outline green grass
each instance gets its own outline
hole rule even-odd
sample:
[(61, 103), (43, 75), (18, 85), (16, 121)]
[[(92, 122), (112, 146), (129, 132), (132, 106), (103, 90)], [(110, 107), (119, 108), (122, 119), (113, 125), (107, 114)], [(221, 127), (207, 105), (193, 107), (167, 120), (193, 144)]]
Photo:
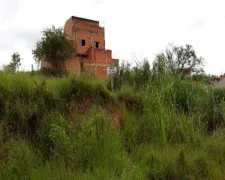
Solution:
[[(181, 80), (179, 77), (163, 73), (155, 74), (142, 68), (125, 71), (123, 77), (117, 76), (117, 86), (114, 93), (109, 92), (107, 82), (88, 75), (81, 76), (70, 74), (60, 77), (46, 77), (37, 72), (32, 75), (28, 73), (9, 74), (0, 72), (0, 179), (27, 179), (31, 180), (54, 179), (97, 179), (123, 179), (127, 180), (146, 179), (225, 179), (225, 143), (224, 139), (225, 107), (224, 101), (225, 97), (225, 90), (192, 85), (189, 80)], [(125, 103), (120, 112), (113, 108), (114, 112), (121, 120), (123, 128), (120, 132), (116, 129), (105, 105), (114, 102)], [(93, 106), (80, 116), (71, 117), (69, 109), (72, 102), (82, 102), (90, 98)]]

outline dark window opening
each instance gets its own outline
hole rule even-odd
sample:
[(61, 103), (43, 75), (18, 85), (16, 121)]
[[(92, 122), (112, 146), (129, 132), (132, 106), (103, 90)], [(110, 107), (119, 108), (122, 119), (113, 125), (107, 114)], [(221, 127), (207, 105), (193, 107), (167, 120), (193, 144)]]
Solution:
[(100, 48), (100, 42), (94, 42), (95, 49), (96, 48)]
[(87, 58), (87, 55), (86, 54), (82, 54), (78, 53), (77, 52), (76, 57), (85, 58)]
[(85, 46), (86, 44), (86, 42), (83, 38), (81, 41), (81, 46)]

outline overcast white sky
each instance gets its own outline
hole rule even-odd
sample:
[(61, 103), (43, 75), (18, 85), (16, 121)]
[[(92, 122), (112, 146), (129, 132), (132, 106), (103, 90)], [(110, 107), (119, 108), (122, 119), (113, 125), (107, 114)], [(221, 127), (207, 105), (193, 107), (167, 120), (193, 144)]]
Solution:
[(106, 29), (106, 48), (112, 49), (114, 58), (124, 59), (132, 61), (136, 57), (140, 58), (147, 57), (151, 63), (154, 58), (155, 54), (162, 50), (171, 42), (184, 45), (189, 44), (193, 45), (198, 55), (205, 58), (206, 64), (205, 70), (209, 73), (220, 74), (225, 71), (225, 0), (44, 0), (0, 0), (0, 65), (9, 63), (12, 53), (18, 51), (23, 59), (22, 62), (22, 70), (31, 70), (31, 64), (34, 62), (31, 51), (36, 41), (41, 35), (41, 30), (46, 27), (50, 27), (53, 23), (56, 26), (63, 26), (66, 20), (72, 15), (97, 20), (99, 20)]

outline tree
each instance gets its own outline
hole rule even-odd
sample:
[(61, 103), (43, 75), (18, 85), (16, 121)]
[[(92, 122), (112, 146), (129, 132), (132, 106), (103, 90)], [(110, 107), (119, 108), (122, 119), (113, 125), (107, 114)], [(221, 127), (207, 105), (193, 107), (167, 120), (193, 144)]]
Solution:
[(199, 82), (207, 84), (212, 84), (213, 81), (216, 76), (203, 73), (201, 74), (197, 74), (192, 76), (191, 80), (195, 82)]
[(204, 72), (203, 68), (204, 64), (204, 59), (201, 57), (199, 57), (197, 56), (195, 51), (191, 45), (180, 46), (176, 46), (172, 44), (170, 44), (164, 51), (157, 55), (157, 59), (155, 63), (157, 63), (158, 58), (161, 62), (163, 59), (166, 70), (170, 72), (175, 73), (182, 71), (185, 69), (189, 69), (192, 72), (196, 74), (200, 74)]
[(19, 70), (19, 68), (21, 65), (21, 58), (19, 53), (18, 52), (14, 52), (16, 53), (13, 53), (10, 65), (13, 69), (15, 72)]
[(9, 73), (14, 73), (19, 70), (19, 66), (21, 66), (21, 58), (19, 53), (18, 52), (14, 52), (16, 53), (13, 53), (11, 57), (11, 61), (9, 65), (4, 66), (4, 71), (11, 72)]
[(62, 61), (72, 56), (73, 52), (74, 52), (73, 41), (68, 39), (64, 33), (62, 28), (55, 28), (54, 24), (51, 28), (44, 29), (42, 32), (42, 38), (39, 40), (37, 40), (35, 47), (32, 51), (32, 53), (36, 62), (39, 63), (42, 58), (45, 58), (46, 61), (51, 62)]

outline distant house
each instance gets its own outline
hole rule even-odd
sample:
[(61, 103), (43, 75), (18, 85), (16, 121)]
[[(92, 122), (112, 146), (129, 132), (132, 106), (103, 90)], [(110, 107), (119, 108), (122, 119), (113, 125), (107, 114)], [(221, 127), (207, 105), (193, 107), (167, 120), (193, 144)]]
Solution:
[(215, 77), (214, 79), (214, 83), (213, 83), (215, 87), (224, 88), (225, 88), (225, 74), (223, 75), (222, 75), (219, 77)]
[(107, 66), (114, 66), (118, 63), (118, 59), (112, 58), (112, 50), (105, 50), (105, 31), (104, 27), (99, 27), (99, 21), (92, 20), (79, 17), (72, 16), (65, 22), (64, 31), (68, 38), (74, 41), (75, 54), (69, 59), (62, 62), (55, 63), (51, 63), (44, 60), (45, 59), (41, 60), (41, 68), (45, 67), (48, 68), (61, 68), (79, 73), (86, 72), (90, 72), (95, 74), (101, 78), (107, 78)]
[(181, 70), (180, 68), (178, 72), (181, 74), (182, 77), (190, 77), (191, 75), (191, 69), (189, 68), (182, 68)]

